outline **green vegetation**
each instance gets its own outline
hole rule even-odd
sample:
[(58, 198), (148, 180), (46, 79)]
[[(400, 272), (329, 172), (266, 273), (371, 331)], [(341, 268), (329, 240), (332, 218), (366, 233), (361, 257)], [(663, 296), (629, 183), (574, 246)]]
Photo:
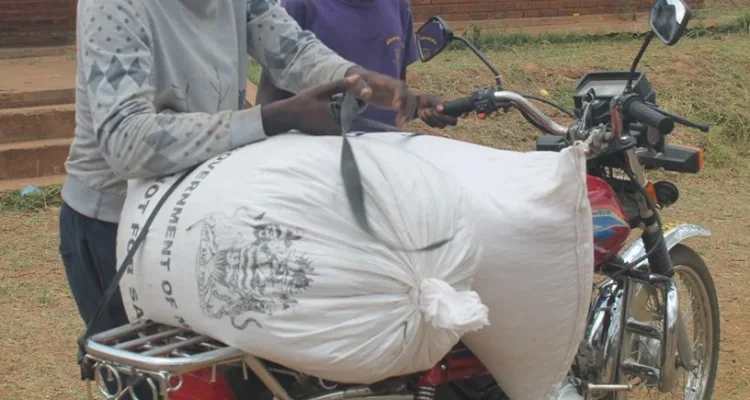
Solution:
[[(646, 33), (618, 32), (583, 33), (577, 32), (544, 32), (540, 34), (533, 34), (520, 29), (515, 31), (493, 30), (486, 30), (477, 25), (472, 25), (462, 34), (481, 50), (501, 50), (524, 45), (539, 45), (585, 43), (600, 43), (605, 42), (609, 43), (626, 42), (642, 39)], [(732, 13), (738, 16), (725, 22), (712, 26), (704, 26), (702, 18), (695, 18), (686, 32), (685, 38), (697, 38), (709, 36), (717, 36), (731, 34), (750, 34), (750, 9), (743, 9)], [(459, 50), (463, 48), (463, 44), (455, 42), (450, 45), (449, 50)]]
[[(667, 47), (655, 41), (645, 55), (639, 69), (645, 72), (657, 91), (657, 102), (664, 108), (693, 120), (710, 124), (711, 132), (706, 134), (680, 126), (669, 141), (701, 146), (706, 149), (709, 169), (721, 168), (723, 173), (745, 171), (745, 159), (750, 153), (750, 117), (746, 106), (750, 101), (750, 88), (745, 71), (750, 70), (749, 36), (741, 34), (717, 34), (682, 41), (675, 46)], [(613, 46), (607, 42), (579, 42), (552, 44), (537, 43), (532, 45), (485, 49), (486, 54), (502, 73), (505, 87), (523, 93), (538, 94), (542, 89), (549, 93), (551, 98), (570, 107), (572, 103), (572, 92), (578, 79), (587, 72), (602, 70), (627, 70), (640, 45), (640, 41), (629, 41)], [(449, 97), (465, 95), (475, 88), (491, 84), (490, 74), (477, 58), (467, 50), (457, 50), (444, 53), (427, 64), (414, 65), (412, 83), (422, 90), (437, 92)], [(496, 116), (497, 122), (469, 120), (463, 121), (460, 127), (446, 130), (451, 136), (484, 144), (529, 150), (538, 132), (516, 113)], [(544, 108), (554, 115), (554, 110)]]
[(256, 61), (250, 57), (248, 68), (248, 79), (252, 82), (257, 85), (259, 82), (262, 69), (261, 65)]
[[(587, 43), (608, 43), (629, 42), (642, 40), (646, 33), (618, 32), (582, 33), (578, 32), (544, 32), (540, 34), (533, 34), (520, 29), (514, 31), (502, 30), (486, 30), (477, 25), (472, 25), (462, 34), (481, 50), (505, 50), (522, 46), (539, 45)], [(745, 34), (750, 35), (750, 8), (730, 8), (722, 7), (697, 11), (691, 26), (685, 36), (687, 38), (719, 37), (731, 34)], [(248, 69), (248, 77), (253, 83), (258, 84), (262, 66), (251, 58)], [(736, 15), (736, 17), (729, 18), (726, 22), (711, 26), (705, 26), (703, 21), (708, 18), (728, 15)], [(455, 42), (450, 45), (448, 51), (460, 51), (464, 49), (463, 44)]]
[(22, 195), (19, 191), (0, 193), (0, 213), (8, 211), (30, 211), (44, 208), (52, 206), (59, 206), (62, 202), (60, 195), (61, 189), (61, 185), (50, 185), (42, 188), (41, 187), (39, 192), (26, 195)]

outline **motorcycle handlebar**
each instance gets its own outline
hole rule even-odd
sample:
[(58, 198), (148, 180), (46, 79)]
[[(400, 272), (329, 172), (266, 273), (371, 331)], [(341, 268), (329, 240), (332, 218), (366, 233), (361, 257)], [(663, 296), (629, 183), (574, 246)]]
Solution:
[(527, 99), (518, 93), (506, 91), (498, 91), (494, 93), (494, 99), (497, 104), (509, 103), (519, 110), (527, 119), (539, 129), (553, 135), (564, 136), (568, 134), (569, 128), (559, 124), (536, 107)]
[(485, 92), (493, 97), (491, 102), (487, 102), (488, 99), (481, 98), (484, 93), (481, 93), (461, 98), (445, 103), (443, 113), (447, 115), (456, 116), (475, 111), (477, 104), (493, 104), (495, 108), (499, 104), (505, 104), (510, 103), (529, 119), (534, 125), (550, 134), (562, 136), (568, 134), (568, 128), (557, 123), (521, 95), (513, 92), (505, 91), (496, 91), (494, 92)]
[(675, 122), (673, 119), (650, 106), (638, 98), (632, 98), (624, 104), (623, 109), (624, 113), (629, 117), (634, 120), (649, 126), (653, 127), (662, 134), (665, 135), (671, 133), (675, 126)]
[[(520, 94), (507, 91), (477, 91), (474, 95), (461, 98), (445, 103), (443, 113), (447, 115), (456, 116), (476, 111), (479, 104), (482, 112), (494, 111), (495, 110), (486, 110), (490, 104), (490, 108), (497, 108), (499, 104), (510, 104), (517, 108), (533, 125), (549, 134), (563, 136), (568, 133), (569, 128), (561, 125), (553, 120)], [(663, 113), (636, 97), (625, 100), (622, 109), (627, 118), (655, 128), (663, 135), (671, 133), (675, 126), (675, 119)]]
[(443, 105), (443, 114), (456, 117), (463, 115), (463, 114), (473, 112), (475, 107), (473, 96), (470, 96), (461, 98), (448, 102)]

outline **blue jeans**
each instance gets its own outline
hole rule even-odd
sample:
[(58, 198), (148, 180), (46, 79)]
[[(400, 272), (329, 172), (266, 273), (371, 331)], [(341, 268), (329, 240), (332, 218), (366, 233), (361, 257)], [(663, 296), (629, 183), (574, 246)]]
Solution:
[[(104, 292), (115, 277), (117, 271), (116, 248), (117, 224), (89, 218), (70, 208), (67, 204), (62, 204), (59, 218), (60, 246), (59, 250), (65, 269), (69, 285), (81, 317), (86, 325), (90, 322), (103, 299)], [(119, 288), (92, 328), (92, 335), (129, 323), (120, 294)], [(139, 385), (134, 392), (140, 400), (151, 399), (151, 389), (146, 385)], [(116, 383), (112, 382), (109, 390), (112, 394), (116, 389)], [(131, 396), (125, 395), (122, 400), (129, 400)]]

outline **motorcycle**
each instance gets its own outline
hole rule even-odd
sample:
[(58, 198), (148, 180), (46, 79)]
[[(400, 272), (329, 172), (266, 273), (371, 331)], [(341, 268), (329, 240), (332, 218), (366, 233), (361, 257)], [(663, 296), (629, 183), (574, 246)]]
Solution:
[[(711, 274), (701, 256), (682, 242), (689, 238), (711, 234), (699, 225), (686, 224), (666, 230), (658, 212), (679, 200), (679, 189), (667, 181), (651, 183), (645, 171), (658, 168), (683, 173), (698, 173), (703, 167), (703, 151), (665, 143), (677, 123), (708, 132), (708, 125), (694, 123), (655, 106), (655, 92), (644, 73), (637, 70), (639, 61), (655, 36), (669, 47), (677, 43), (685, 31), (692, 12), (682, 0), (656, 0), (650, 15), (650, 31), (628, 72), (591, 72), (581, 78), (574, 93), (574, 112), (543, 98), (503, 90), (500, 73), (467, 39), (454, 34), (440, 16), (431, 17), (417, 32), (418, 46), (423, 63), (440, 54), (452, 41), (462, 42), (488, 66), (495, 78), (495, 87), (475, 90), (470, 96), (446, 103), (444, 113), (457, 116), (473, 112), (480, 120), (499, 110), (517, 109), (527, 121), (544, 133), (537, 141), (537, 151), (559, 151), (567, 146), (580, 145), (587, 149), (588, 195), (594, 216), (595, 272), (603, 278), (595, 286), (584, 336), (559, 399), (622, 400), (652, 392), (661, 396), (682, 392), (685, 399), (711, 400), (717, 372), (720, 331), (719, 304)], [(241, 391), (255, 399), (260, 391), (279, 400), (305, 399), (312, 400), (374, 399), (383, 400), (430, 400), (444, 396), (470, 400), (500, 400), (508, 398), (476, 356), (460, 343), (429, 371), (391, 378), (372, 385), (344, 385), (311, 377), (247, 354), (197, 333), (148, 321), (139, 321), (86, 338), (84, 359), (93, 365), (99, 389), (108, 398), (121, 398), (126, 392), (135, 397), (132, 387), (138, 382), (150, 386), (154, 399), (233, 399)], [(571, 126), (560, 125), (532, 104), (530, 100), (545, 102), (576, 118)], [(232, 390), (225, 375), (235, 373), (252, 384)], [(640, 239), (622, 252), (633, 229), (641, 230)], [(117, 388), (112, 394), (104, 381)], [(89, 396), (93, 399), (90, 381)]]

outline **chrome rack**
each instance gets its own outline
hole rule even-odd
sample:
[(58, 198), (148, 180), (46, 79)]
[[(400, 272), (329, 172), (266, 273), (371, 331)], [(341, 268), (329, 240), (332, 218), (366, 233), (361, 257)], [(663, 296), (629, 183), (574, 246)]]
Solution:
[[(108, 399), (118, 399), (129, 392), (132, 398), (136, 398), (132, 388), (124, 380), (121, 374), (144, 381), (151, 388), (152, 398), (156, 400), (159, 395), (168, 400), (169, 394), (181, 389), (184, 374), (207, 368), (211, 368), (211, 382), (215, 381), (217, 367), (224, 365), (234, 365), (241, 366), (246, 380), (248, 375), (247, 366), (260, 377), (268, 373), (262, 361), (239, 350), (205, 336), (200, 335), (189, 330), (155, 323), (151, 321), (138, 321), (133, 323), (94, 335), (85, 342), (86, 358), (94, 367), (96, 382), (100, 392)], [(111, 393), (102, 379), (116, 382), (116, 393)], [(93, 400), (92, 383), (88, 381), (88, 398)]]
[[(138, 399), (130, 384), (123, 379), (122, 374), (131, 379), (140, 379), (151, 388), (151, 399), (156, 400), (161, 396), (165, 400), (169, 400), (169, 395), (182, 387), (184, 374), (209, 368), (211, 372), (211, 382), (215, 382), (219, 366), (236, 366), (242, 368), (244, 378), (248, 379), (250, 370), (260, 380), (273, 395), (275, 400), (293, 400), (272, 372), (291, 373), (273, 367), (269, 368), (263, 360), (217, 341), (189, 330), (147, 321), (138, 321), (90, 337), (85, 344), (86, 360), (94, 366), (96, 384), (106, 399), (119, 400), (128, 392), (133, 399)], [(306, 400), (339, 400), (350, 399), (379, 400), (412, 400), (414, 395), (394, 394), (376, 395), (369, 386), (354, 386), (327, 392)], [(115, 394), (109, 391), (103, 379), (116, 383)], [(88, 399), (94, 400), (92, 384), (88, 381)]]
[[(147, 321), (138, 321), (90, 337), (85, 343), (86, 359), (94, 368), (96, 385), (107, 400), (119, 400), (128, 392), (133, 399), (140, 400), (133, 391), (131, 382), (139, 379), (151, 388), (151, 399), (156, 400), (161, 396), (165, 400), (170, 400), (170, 394), (180, 390), (183, 384), (183, 375), (200, 370), (211, 369), (211, 383), (217, 379), (217, 368), (221, 366), (236, 366), (242, 368), (244, 378), (248, 379), (250, 370), (260, 380), (273, 395), (275, 400), (294, 400), (272, 373), (291, 373), (271, 366), (267, 367), (263, 360), (217, 341), (189, 330)], [(306, 400), (342, 400), (351, 399), (374, 400), (413, 400), (413, 394), (395, 393), (375, 393), (371, 387), (359, 385), (338, 389), (334, 388), (316, 396), (306, 398)], [(95, 400), (91, 381), (87, 381), (88, 399)], [(116, 383), (115, 393), (110, 393), (104, 380)]]

